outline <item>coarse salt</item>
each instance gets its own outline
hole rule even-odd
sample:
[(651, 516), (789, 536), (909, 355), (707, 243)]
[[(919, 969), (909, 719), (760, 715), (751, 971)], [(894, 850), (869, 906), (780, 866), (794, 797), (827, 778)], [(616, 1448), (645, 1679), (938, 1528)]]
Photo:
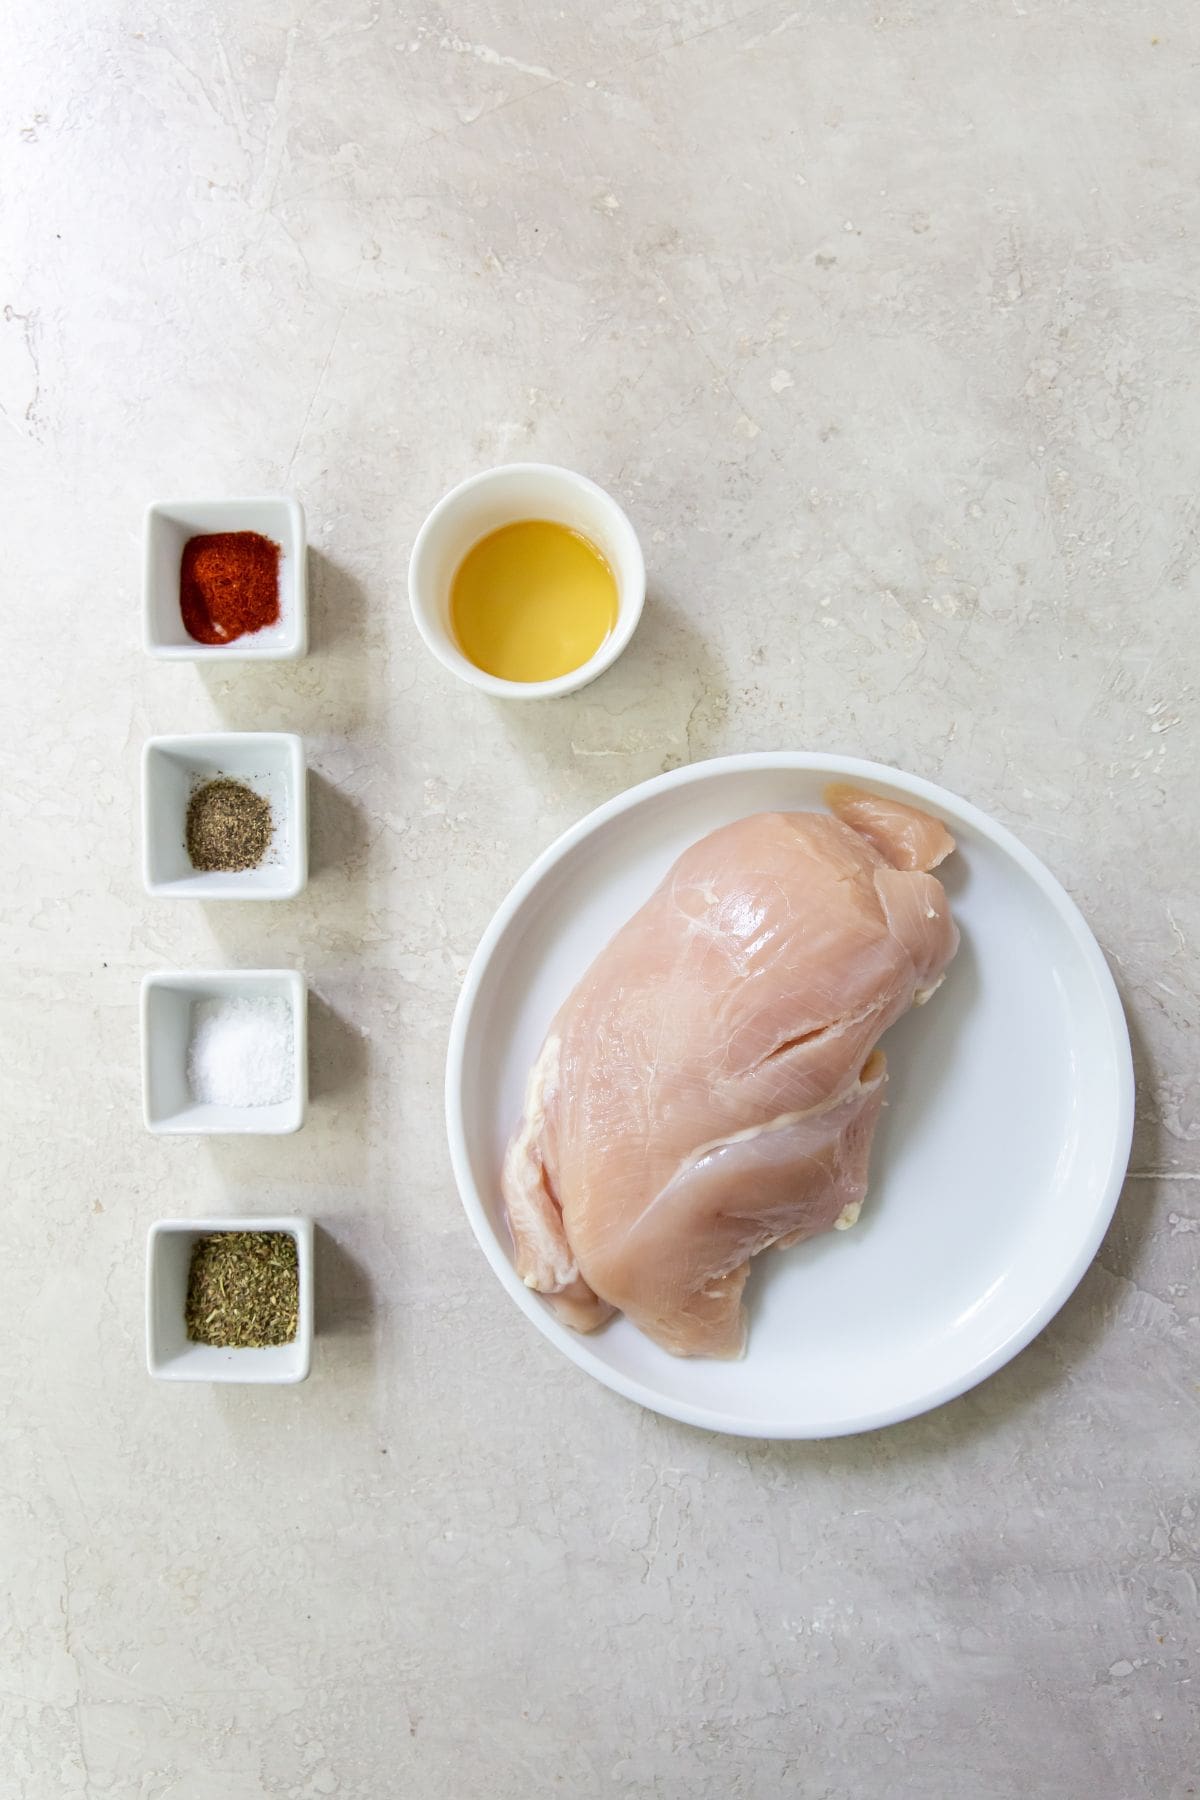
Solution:
[(206, 1000), (193, 1004), (187, 1062), (188, 1085), (196, 1103), (235, 1107), (254, 1107), (278, 1104), (291, 1098), (294, 1085), (294, 1035), (291, 1008), (284, 1000), (262, 997)]

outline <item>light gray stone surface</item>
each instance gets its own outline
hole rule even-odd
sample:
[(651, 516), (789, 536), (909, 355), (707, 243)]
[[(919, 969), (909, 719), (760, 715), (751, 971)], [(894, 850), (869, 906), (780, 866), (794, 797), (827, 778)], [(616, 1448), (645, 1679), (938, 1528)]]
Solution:
[[(8, 1800), (650, 1795), (831, 1800), (1183, 1796), (1196, 1790), (1199, 1101), (1196, 1066), (1197, 593), (1200, 472), (1197, 275), (1200, 17), (1188, 1), (579, 4), (467, 0), (441, 11), (370, 0), (93, 6), (19, 0), (0, 42), (3, 213), (2, 1042), (0, 1793)], [(1133, 1172), (1105, 1249), (1059, 1320), (1003, 1374), (937, 1415), (857, 1441), (790, 1447), (723, 1441), (642, 1414), (567, 1366), (506, 1301), (471, 1240), (452, 1187), (439, 1112), (443, 1051), (458, 981), (491, 910), (536, 850), (594, 803), (681, 760), (778, 745), (862, 752), (941, 780), (1007, 821), (1064, 879), (1110, 954), (1134, 1028), (1141, 1092)], [(573, 701), (505, 710), (456, 685), (424, 655), (406, 614), (405, 557), (420, 517), (455, 477), (527, 455), (579, 466), (622, 496), (645, 540), (652, 592), (643, 630), (613, 673)], [(309, 1384), (271, 1392), (152, 1384), (142, 1366), (143, 1240), (155, 1216), (283, 1207), (319, 1221), (320, 1341)], [(150, 903), (139, 880), (138, 754), (147, 733), (225, 725), (301, 730), (313, 765), (314, 880), (300, 902), (278, 908)], [(310, 1126), (292, 1140), (151, 1140), (140, 1127), (136, 989), (145, 968), (217, 962), (303, 966), (314, 990)], [(303, 498), (313, 540), (313, 654), (298, 667), (161, 665), (142, 656), (137, 623), (141, 508), (154, 495), (279, 489)]]

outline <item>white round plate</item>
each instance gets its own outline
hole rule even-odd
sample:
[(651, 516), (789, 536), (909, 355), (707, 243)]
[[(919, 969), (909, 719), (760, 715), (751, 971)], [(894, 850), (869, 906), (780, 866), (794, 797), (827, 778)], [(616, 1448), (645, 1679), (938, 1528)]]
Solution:
[[(454, 1171), (469, 1220), (498, 1278), (529, 1318), (574, 1363), (621, 1394), (670, 1417), (714, 1430), (763, 1438), (818, 1438), (866, 1430), (908, 1418), (966, 1391), (1021, 1350), (1065, 1302), (1093, 1257), (1113, 1212), (1130, 1151), (1134, 1083), (1127, 1030), (1112, 978), (1084, 919), (1054, 878), (1007, 830), (947, 790), (878, 764), (813, 753), (737, 755), (677, 770), (630, 790), (585, 817), (540, 856), (498, 910), (472, 961), (454, 1018), (447, 1066), (447, 1118)], [(680, 851), (717, 826), (757, 811), (821, 809), (825, 784), (843, 778), (926, 807), (950, 825), (959, 853), (940, 868), (963, 939), (940, 992), (887, 1033), (889, 1099), (875, 1141), (867, 1200), (858, 1226), (755, 1261), (746, 1292), (750, 1321), (747, 1355), (739, 1362), (672, 1358), (621, 1317), (590, 1337), (573, 1334), (516, 1275), (498, 1187), (503, 1149), (520, 1112), (525, 1078), (554, 1013), (598, 951), (649, 895)]]

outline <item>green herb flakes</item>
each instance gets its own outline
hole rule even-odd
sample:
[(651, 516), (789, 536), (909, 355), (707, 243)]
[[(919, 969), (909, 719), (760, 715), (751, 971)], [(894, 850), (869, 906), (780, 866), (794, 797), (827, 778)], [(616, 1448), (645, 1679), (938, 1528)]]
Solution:
[(226, 1231), (209, 1234), (196, 1240), (191, 1253), (185, 1313), (187, 1335), (190, 1341), (221, 1347), (264, 1347), (289, 1343), (297, 1336), (299, 1289), (297, 1241), (287, 1232)]

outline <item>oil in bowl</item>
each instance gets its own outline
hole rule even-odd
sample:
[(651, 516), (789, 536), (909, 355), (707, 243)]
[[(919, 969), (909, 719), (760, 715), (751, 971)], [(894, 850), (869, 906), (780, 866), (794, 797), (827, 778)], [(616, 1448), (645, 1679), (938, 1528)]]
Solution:
[(508, 524), (480, 539), (465, 556), (451, 583), (450, 623), (459, 648), (474, 665), (489, 675), (511, 682), (536, 683), (555, 679), (582, 667), (596, 654), (617, 623), (618, 583), (605, 556), (589, 539), (566, 525), (533, 519)]

